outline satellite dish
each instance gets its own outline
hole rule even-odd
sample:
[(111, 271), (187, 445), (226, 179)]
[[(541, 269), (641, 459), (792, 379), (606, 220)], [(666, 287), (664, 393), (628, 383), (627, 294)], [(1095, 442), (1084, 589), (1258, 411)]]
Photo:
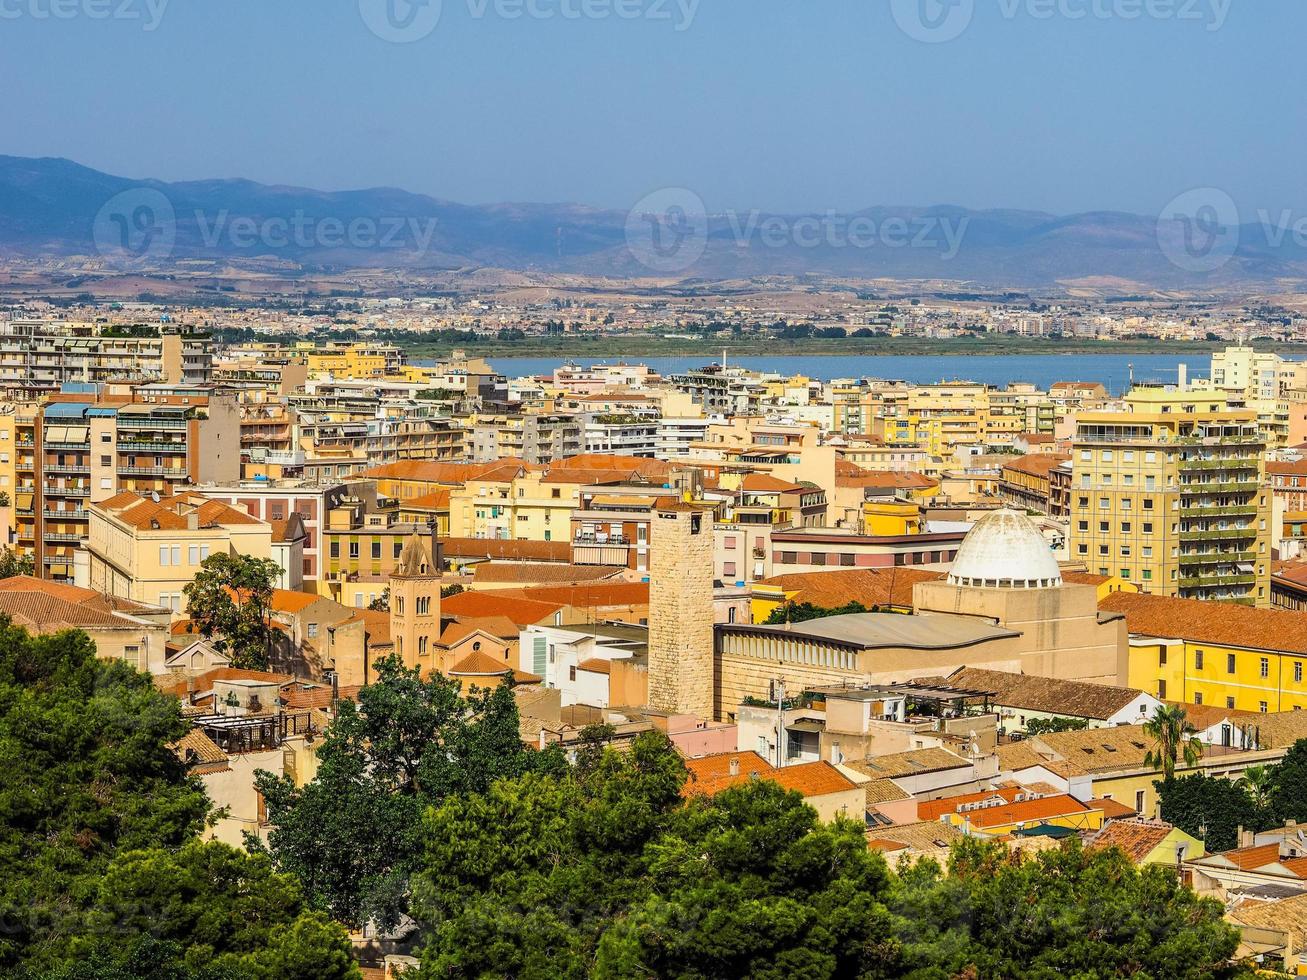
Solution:
[(160, 501), (160, 494), (156, 491), (151, 491), (150, 499), (151, 499), (153, 503), (158, 504)]

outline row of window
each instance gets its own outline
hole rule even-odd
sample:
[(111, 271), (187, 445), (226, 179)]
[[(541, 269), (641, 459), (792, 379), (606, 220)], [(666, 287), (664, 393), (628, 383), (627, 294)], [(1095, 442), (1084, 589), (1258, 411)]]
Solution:
[[(159, 545), (159, 565), (166, 566), (182, 566), (182, 544)], [(209, 557), (211, 547), (207, 544), (193, 544), (188, 546), (186, 550), (187, 564), (193, 566), (199, 565)]]
[[(1263, 679), (1269, 678), (1270, 672), (1270, 657), (1261, 656), (1259, 660), (1259, 676)], [(1193, 669), (1197, 671), (1203, 670), (1205, 665), (1205, 652), (1201, 649), (1195, 649)], [(1293, 679), (1295, 683), (1302, 683), (1304, 674), (1304, 666), (1302, 661), (1293, 661)], [(1237, 659), (1236, 654), (1226, 654), (1226, 673), (1231, 674), (1236, 674)], [(1166, 664), (1166, 653), (1163, 649), (1160, 658), (1160, 664)]]

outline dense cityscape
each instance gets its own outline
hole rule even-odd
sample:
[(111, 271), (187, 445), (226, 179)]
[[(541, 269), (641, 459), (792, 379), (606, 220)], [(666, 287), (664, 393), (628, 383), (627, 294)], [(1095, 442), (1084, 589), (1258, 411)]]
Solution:
[(1307, 6), (1288, 0), (808, 0), (347, 0), (331, 3), (0, 0), (0, 709), (0, 980), (1281, 980), (1307, 976), (1307, 216), (1300, 179), (1307, 129), (1295, 124)]
[[(1169, 379), (1128, 380), (1118, 391), (1053, 358), (1059, 379), (1046, 384), (810, 377), (734, 364), (728, 354), (664, 375), (634, 357), (515, 374), (463, 351), (412, 359), (386, 328), (433, 328), (420, 303), (377, 303), (354, 327), (300, 314), (230, 313), (146, 304), (22, 311), (0, 320), (0, 609), (12, 625), (5, 641), (6, 751), (48, 760), (5, 793), (6, 833), (41, 873), (7, 890), (7, 967), (40, 976), (139, 976), (140, 962), (175, 957), (191, 976), (676, 973), (711, 962), (703, 975), (749, 975), (792, 955), (821, 957), (820, 974), (943, 975), (987, 963), (996, 976), (1043, 963), (1075, 972), (1064, 924), (1022, 949), (1008, 921), (932, 921), (921, 903), (1001, 901), (981, 890), (1074, 903), (1112, 866), (1107, 906), (1147, 902), (1148, 929), (1201, 949), (1091, 941), (1085, 965), (1110, 955), (1115, 971), (1220, 976), (1255, 963), (1298, 967), (1296, 916), (1307, 905), (1307, 363), (1274, 353), (1252, 321), (1202, 331), (1212, 352), (1185, 355)], [(615, 863), (613, 889), (662, 867), (661, 848), (724, 848), (709, 892), (577, 894), (533, 853), (537, 846), (589, 867), (591, 876)], [(281, 895), (271, 934), (199, 938), (205, 918), (256, 900), (227, 890), (240, 880)], [(843, 857), (806, 882), (778, 883), (808, 848), (835, 848)], [(779, 901), (806, 924), (788, 936), (744, 909)], [(83, 715), (81, 735), (45, 740), (58, 710)], [(732, 867), (729, 850), (766, 833), (749, 871)], [(79, 858), (59, 857), (61, 834), (90, 834)], [(658, 938), (655, 922), (685, 918), (683, 936)], [(107, 914), (129, 940), (124, 946), (94, 924)], [(697, 823), (738, 827), (736, 844)], [(993, 332), (1003, 312), (970, 313)], [(38, 793), (55, 793), (48, 811), (31, 810)], [(88, 778), (86, 803), (64, 797)]]

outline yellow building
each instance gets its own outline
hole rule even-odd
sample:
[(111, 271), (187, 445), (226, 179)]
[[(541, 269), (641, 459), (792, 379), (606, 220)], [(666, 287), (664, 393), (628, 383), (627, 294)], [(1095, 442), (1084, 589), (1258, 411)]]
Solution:
[(1156, 694), (1159, 698), (1261, 713), (1307, 709), (1307, 613), (1275, 609), (1258, 609), (1141, 594), (1114, 593), (1101, 601), (1101, 610), (1124, 614), (1131, 634), (1128, 685)]
[(1126, 411), (1082, 413), (1079, 417), (1072, 464), (1070, 545), (1072, 558), (1084, 562), (1090, 571), (1134, 581), (1144, 591), (1161, 595), (1238, 601), (1265, 607), (1270, 604), (1270, 492), (1265, 485), (1264, 443), (1251, 410), (1227, 410), (1223, 396), (1207, 392), (1137, 389), (1126, 400)]
[(913, 501), (888, 497), (868, 500), (862, 504), (863, 534), (875, 536), (896, 536), (922, 533), (924, 525), (924, 514), (920, 505)]
[(172, 610), (175, 615), (185, 611), (184, 587), (192, 581), (206, 557), (223, 552), (272, 559), (272, 525), (249, 515), (244, 510), (189, 492), (155, 501), (125, 491), (108, 499), (89, 506), (88, 548), (79, 552), (78, 582), (96, 591)]
[(407, 358), (405, 353), (399, 346), (356, 343), (335, 345), (309, 351), (307, 355), (308, 373), (312, 376), (328, 375), (338, 379), (398, 378)]

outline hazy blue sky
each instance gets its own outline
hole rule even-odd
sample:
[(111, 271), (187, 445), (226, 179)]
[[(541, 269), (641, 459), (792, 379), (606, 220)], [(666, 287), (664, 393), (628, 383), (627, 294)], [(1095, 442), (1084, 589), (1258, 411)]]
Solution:
[[(1307, 5), (1300, 0), (976, 0), (972, 21), (958, 38), (925, 44), (901, 30), (889, 0), (701, 0), (686, 30), (677, 0), (667, 0), (668, 20), (653, 19), (663, 0), (585, 0), (609, 10), (619, 1), (639, 19), (562, 18), (561, 8), (583, 0), (533, 0), (551, 19), (501, 17), (494, 0), (445, 0), (436, 29), (414, 44), (384, 42), (366, 26), (359, 5), (385, 0), (171, 0), (154, 31), (143, 29), (162, 0), (0, 0), (0, 153), (65, 156), (113, 173), (174, 179), (238, 176), (336, 189), (387, 184), (461, 201), (573, 201), (624, 208), (655, 188), (680, 185), (698, 191), (710, 208), (847, 209), (883, 203), (1155, 212), (1178, 193), (1201, 184), (1224, 188), (1245, 207), (1302, 208), (1307, 139), (1301, 45), (1307, 34)], [(135, 20), (89, 16), (102, 3), (141, 15)], [(70, 4), (71, 19), (43, 18), (52, 2)]]

